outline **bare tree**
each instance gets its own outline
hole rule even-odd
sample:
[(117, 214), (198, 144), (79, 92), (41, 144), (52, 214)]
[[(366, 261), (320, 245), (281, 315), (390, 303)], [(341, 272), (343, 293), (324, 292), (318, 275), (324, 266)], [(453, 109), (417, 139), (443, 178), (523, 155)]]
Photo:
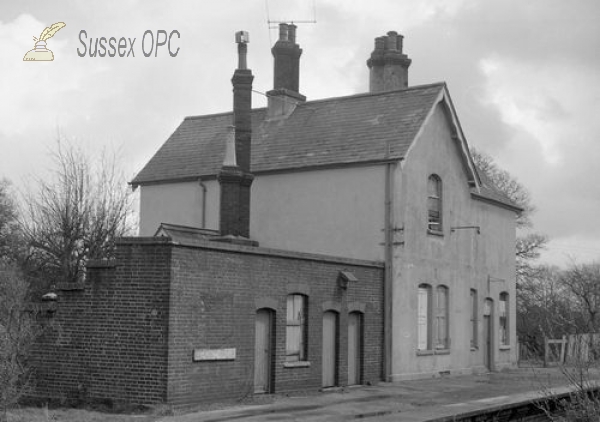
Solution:
[(80, 148), (59, 141), (52, 157), (54, 166), (49, 178), (36, 180), (38, 189), (25, 195), (25, 208), (23, 222), (23, 230), (30, 249), (30, 259), (35, 265), (52, 283), (64, 281), (73, 282), (80, 280), (84, 273), (85, 262), (91, 258), (110, 258), (113, 253), (115, 239), (129, 233), (131, 229), (131, 193), (122, 174), (118, 169), (116, 156), (103, 153), (96, 160)]
[(35, 314), (32, 309), (32, 305), (28, 299), (28, 284), (26, 280), (17, 269), (16, 265), (0, 261), (0, 421), (7, 421), (7, 410), (16, 404), (21, 397), (28, 392), (30, 377), (30, 369), (28, 362), (29, 351), (39, 332), (39, 328), (35, 320)]
[(493, 183), (494, 187), (503, 193), (517, 205), (524, 210), (517, 215), (517, 226), (520, 228), (532, 226), (531, 216), (535, 211), (535, 207), (532, 203), (530, 194), (525, 187), (516, 180), (511, 174), (497, 166), (497, 165), (490, 156), (473, 148), (471, 150), (474, 161), (481, 174)]
[(9, 261), (18, 261), (20, 253), (22, 252), (22, 239), (20, 227), (18, 221), (18, 212), (15, 200), (11, 190), (11, 183), (7, 180), (0, 180), (0, 261), (8, 262)]
[(523, 278), (517, 286), (517, 324), (519, 328), (520, 340), (530, 351), (542, 355), (544, 345), (544, 337), (557, 338), (572, 332), (577, 316), (577, 311), (573, 309), (570, 296), (561, 282), (561, 272), (557, 267), (539, 266), (536, 273)]
[(597, 333), (600, 321), (598, 321), (600, 314), (600, 263), (578, 264), (572, 263), (568, 269), (562, 273), (561, 282), (569, 292), (574, 306), (581, 313), (582, 323), (583, 327), (579, 327), (579, 331), (585, 330), (586, 332)]

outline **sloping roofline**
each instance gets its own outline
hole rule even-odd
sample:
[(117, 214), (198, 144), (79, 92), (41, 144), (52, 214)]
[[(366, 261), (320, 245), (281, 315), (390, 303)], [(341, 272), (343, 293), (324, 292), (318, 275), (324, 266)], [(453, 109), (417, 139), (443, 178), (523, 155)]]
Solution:
[(444, 112), (451, 124), (452, 138), (457, 144), (459, 148), (462, 163), (467, 175), (470, 187), (479, 192), (481, 185), (481, 180), (469, 150), (468, 144), (463, 132), (460, 122), (448, 91), (447, 85), (444, 82), (443, 88), (434, 102), (425, 119), (407, 152), (405, 158), (407, 159), (415, 145), (423, 134), (424, 129), (432, 118), (437, 106), (441, 105)]

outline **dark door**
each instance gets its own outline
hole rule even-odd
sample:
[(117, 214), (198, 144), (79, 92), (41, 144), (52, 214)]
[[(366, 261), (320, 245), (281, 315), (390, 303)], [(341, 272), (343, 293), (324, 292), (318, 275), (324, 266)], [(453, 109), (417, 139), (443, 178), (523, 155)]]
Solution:
[(272, 311), (265, 309), (257, 310), (255, 328), (255, 354), (254, 377), (254, 393), (269, 393), (271, 390), (271, 377), (272, 355), (271, 344), (272, 346)]
[(323, 314), (323, 341), (322, 345), (323, 349), (322, 354), (322, 386), (327, 387), (336, 386), (337, 370), (337, 313), (329, 311)]
[(361, 334), (362, 336), (362, 315), (356, 311), (349, 314), (348, 321), (348, 385), (356, 385), (361, 383), (362, 373), (361, 374), (362, 339)]

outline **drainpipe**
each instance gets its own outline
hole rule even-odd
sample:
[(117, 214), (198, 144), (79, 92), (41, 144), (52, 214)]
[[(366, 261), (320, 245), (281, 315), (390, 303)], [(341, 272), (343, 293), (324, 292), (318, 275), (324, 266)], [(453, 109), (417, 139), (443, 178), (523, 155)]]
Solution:
[(202, 223), (201, 227), (206, 229), (206, 202), (207, 190), (206, 186), (203, 182), (202, 179), (198, 179), (199, 184), (202, 190)]
[(384, 288), (384, 351), (383, 355), (384, 361), (384, 378), (387, 382), (391, 381), (392, 367), (392, 315), (393, 293), (393, 226), (394, 180), (394, 175), (395, 163), (387, 163), (385, 173), (385, 202), (384, 225), (385, 241), (384, 239), (385, 257)]

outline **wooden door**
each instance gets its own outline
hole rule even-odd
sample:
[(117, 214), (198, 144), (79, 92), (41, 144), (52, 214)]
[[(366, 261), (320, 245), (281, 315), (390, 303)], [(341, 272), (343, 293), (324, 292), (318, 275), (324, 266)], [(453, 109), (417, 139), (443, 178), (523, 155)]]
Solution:
[(272, 356), (272, 323), (273, 319), (271, 310), (265, 309), (257, 310), (255, 326), (255, 354), (254, 377), (254, 393), (267, 393), (271, 392), (271, 378)]
[(323, 314), (323, 331), (322, 354), (322, 387), (328, 387), (335, 386), (337, 377), (337, 314), (336, 312), (328, 311)]
[(484, 305), (483, 320), (483, 354), (484, 366), (491, 372), (493, 368), (493, 349), (492, 334), (493, 332), (492, 327), (493, 301), (487, 298)]
[(361, 374), (362, 340), (362, 315), (356, 311), (349, 314), (348, 323), (348, 385), (356, 385), (361, 383), (362, 373)]

